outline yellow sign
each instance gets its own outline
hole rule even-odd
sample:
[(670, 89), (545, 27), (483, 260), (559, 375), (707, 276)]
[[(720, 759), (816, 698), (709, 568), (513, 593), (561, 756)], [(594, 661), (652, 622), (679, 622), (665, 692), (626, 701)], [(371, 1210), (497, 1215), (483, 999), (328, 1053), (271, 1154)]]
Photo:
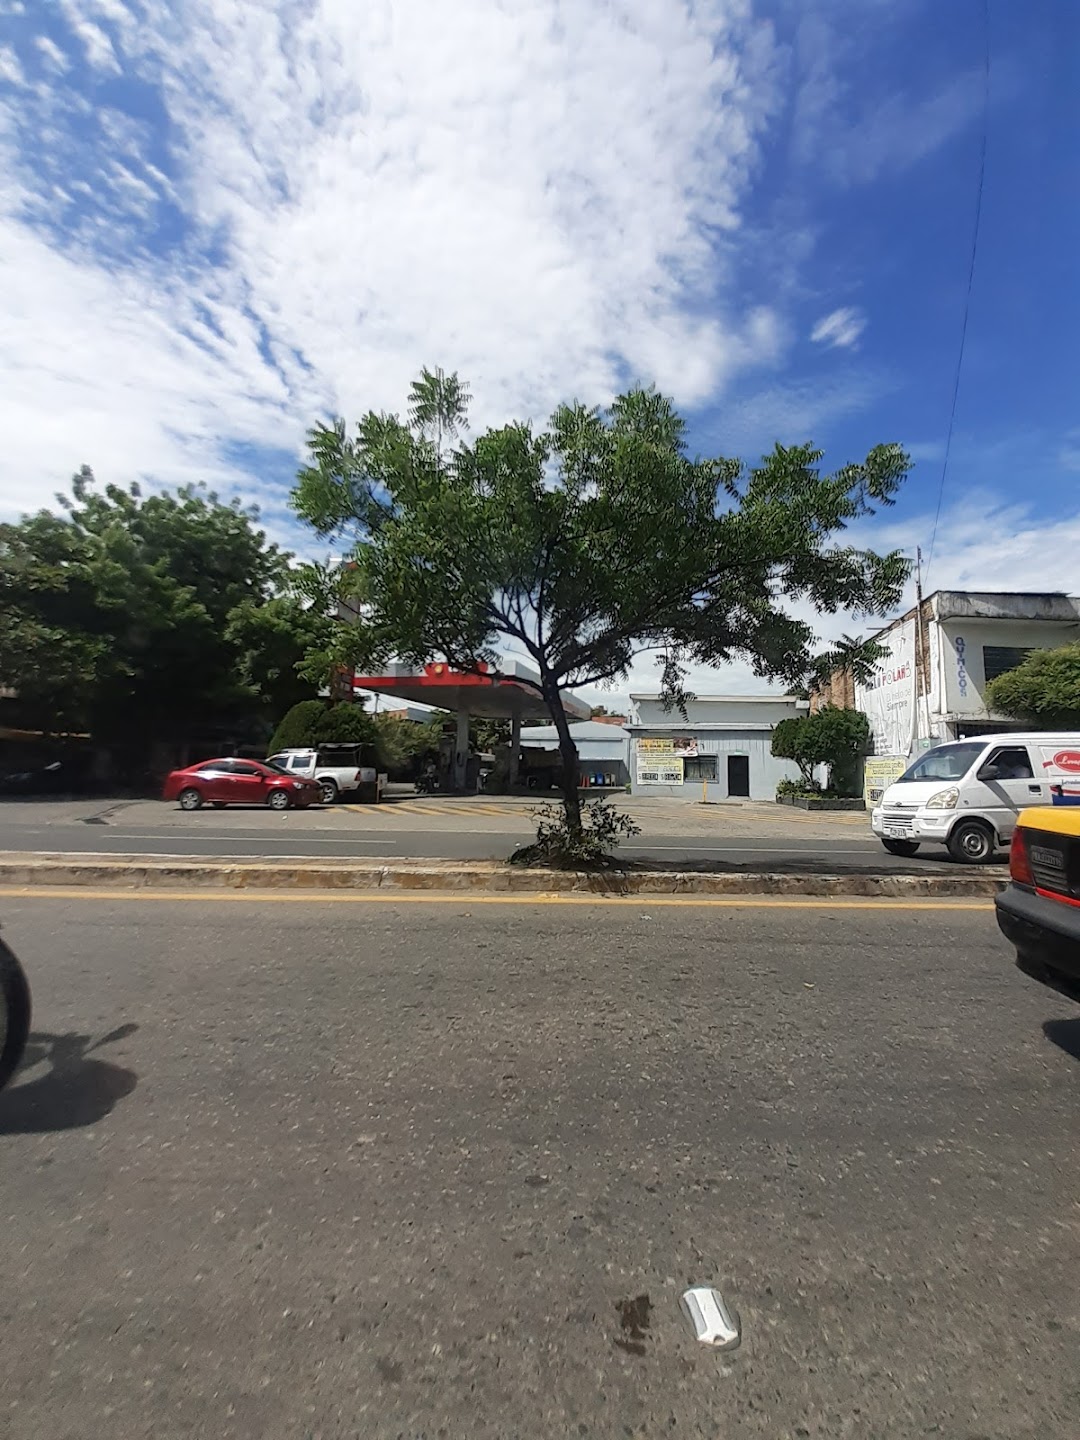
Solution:
[(874, 756), (864, 759), (864, 802), (869, 807), (880, 804), (884, 791), (897, 780), (907, 767), (909, 761), (903, 756)]
[(684, 781), (684, 765), (682, 759), (668, 756), (655, 757), (640, 754), (637, 758), (637, 783), (643, 785), (681, 785)]

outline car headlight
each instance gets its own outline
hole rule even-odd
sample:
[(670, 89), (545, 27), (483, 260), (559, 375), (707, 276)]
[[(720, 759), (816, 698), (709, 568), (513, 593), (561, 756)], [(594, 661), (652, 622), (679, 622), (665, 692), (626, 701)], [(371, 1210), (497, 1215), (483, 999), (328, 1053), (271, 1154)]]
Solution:
[(306, 782), (295, 780), (291, 782), (293, 788), (299, 790), (306, 788)]
[(959, 798), (959, 789), (954, 786), (935, 793), (925, 803), (925, 809), (951, 809), (956, 808)]

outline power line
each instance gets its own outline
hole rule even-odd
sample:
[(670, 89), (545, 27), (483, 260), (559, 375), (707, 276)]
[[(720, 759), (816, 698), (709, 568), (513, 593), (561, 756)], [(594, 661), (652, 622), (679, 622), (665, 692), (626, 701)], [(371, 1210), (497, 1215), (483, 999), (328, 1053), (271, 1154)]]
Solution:
[(945, 484), (954, 430), (968, 325), (979, 236), (986, 166), (990, 88), (990, 0), (983, 0), (984, 34), (984, 70), (983, 119), (971, 248), (961, 330), (944, 454), (934, 521), (929, 544), (925, 573), (927, 579), (933, 561), (934, 551), (943, 502)]

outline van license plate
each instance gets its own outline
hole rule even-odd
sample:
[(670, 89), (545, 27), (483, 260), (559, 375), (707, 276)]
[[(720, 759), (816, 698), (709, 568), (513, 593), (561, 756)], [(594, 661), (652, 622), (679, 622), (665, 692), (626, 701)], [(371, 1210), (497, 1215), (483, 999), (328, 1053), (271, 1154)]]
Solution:
[(884, 834), (890, 838), (909, 838), (912, 832), (912, 826), (894, 825), (888, 825), (884, 827)]

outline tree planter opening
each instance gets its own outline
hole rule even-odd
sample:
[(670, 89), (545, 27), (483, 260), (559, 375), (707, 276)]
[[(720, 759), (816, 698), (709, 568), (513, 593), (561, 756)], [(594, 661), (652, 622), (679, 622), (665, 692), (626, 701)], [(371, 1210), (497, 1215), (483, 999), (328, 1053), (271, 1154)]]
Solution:
[(865, 811), (865, 801), (861, 798), (829, 798), (816, 796), (778, 795), (776, 803), (810, 811)]

